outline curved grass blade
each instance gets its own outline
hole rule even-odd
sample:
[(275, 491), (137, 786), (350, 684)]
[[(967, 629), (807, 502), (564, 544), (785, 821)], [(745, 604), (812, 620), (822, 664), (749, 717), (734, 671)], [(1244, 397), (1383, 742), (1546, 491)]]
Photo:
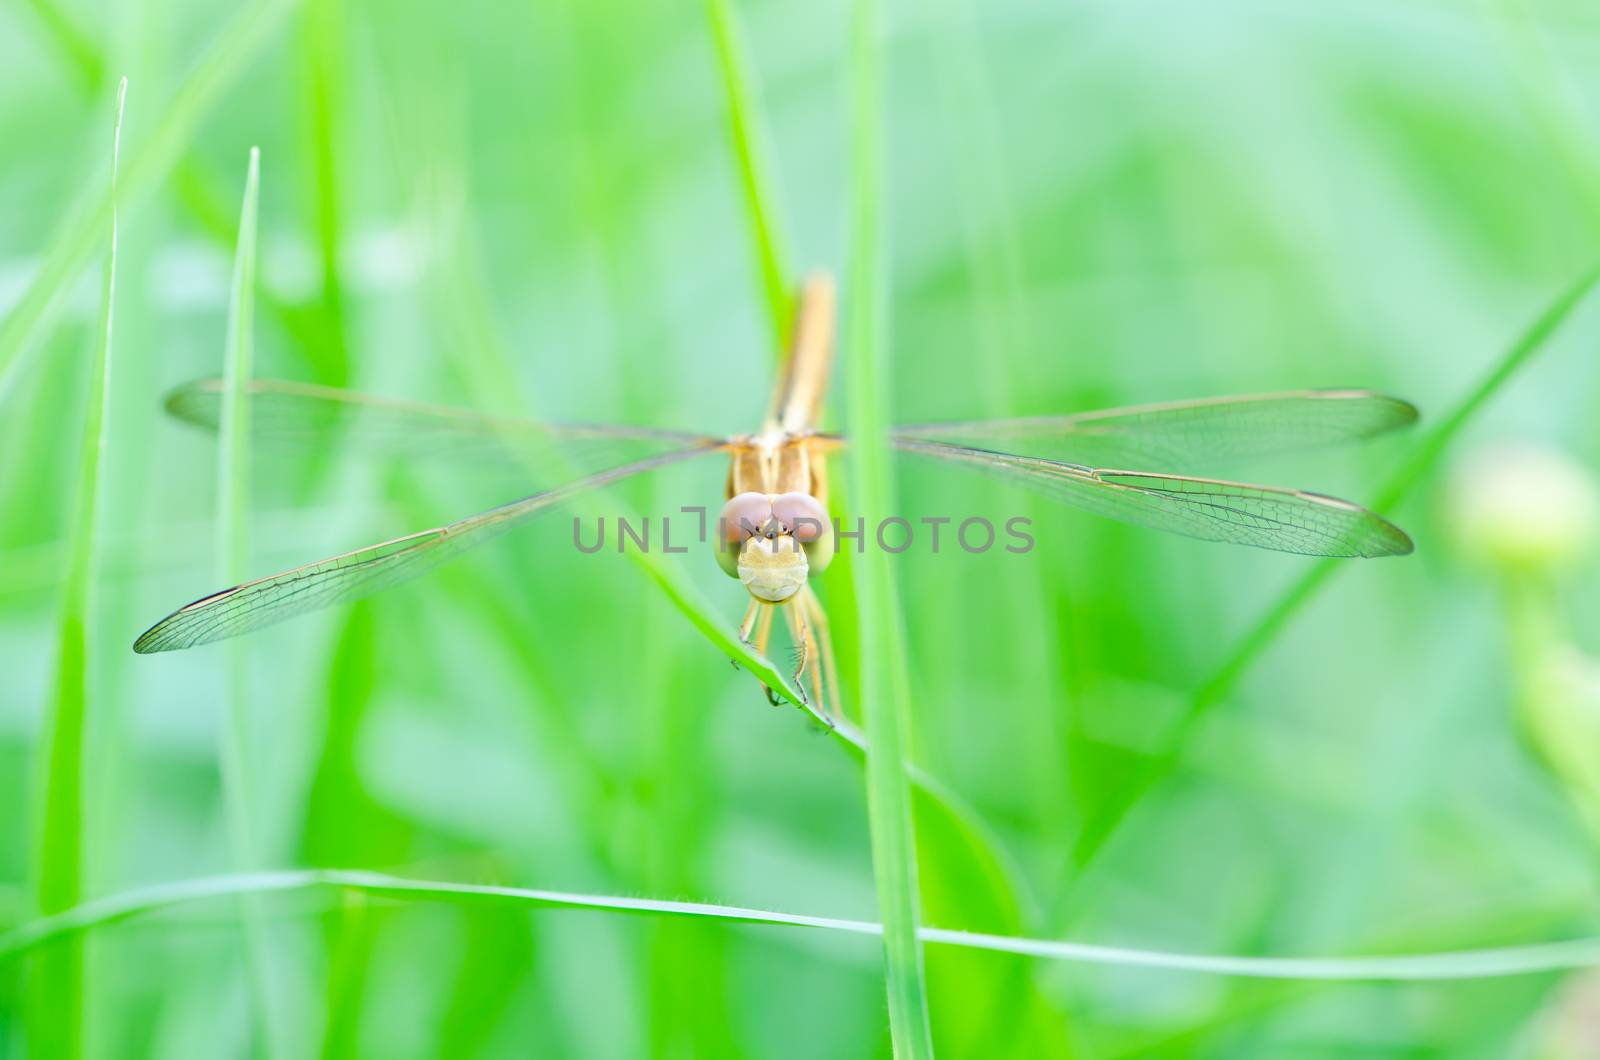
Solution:
[[(117, 194), (120, 142), (128, 80), (119, 83), (113, 127), (108, 202), (112, 204), (101, 291), (101, 316), (89, 373), (65, 587), (61, 607), (54, 694), (45, 712), (44, 760), (37, 899), (39, 909), (49, 914), (69, 907), (81, 899), (84, 868), (85, 738), (91, 692), (93, 597), (99, 557), (100, 511), (108, 433), (107, 411), (111, 383), (118, 238)], [(33, 978), (27, 1025), (31, 1055), (71, 1058), (82, 1053), (84, 976), (83, 951), (75, 944), (42, 955)]]
[(905, 451), (939, 458), (1000, 476), (1076, 508), (1137, 525), (1201, 539), (1307, 555), (1348, 558), (1405, 555), (1414, 549), (1407, 534), (1377, 515), (1345, 500), (1305, 491), (1175, 475), (1093, 468), (918, 439), (896, 439), (893, 444)]
[[(401, 901), (429, 901), (460, 906), (497, 905), (705, 919), (723, 922), (803, 928), (877, 937), (884, 933), (880, 923), (717, 904), (412, 879), (359, 870), (287, 870), (199, 878), (141, 888), (91, 901), (0, 934), (0, 959), (26, 953), (62, 938), (189, 904), (243, 895), (342, 890)], [(1500, 978), (1600, 966), (1600, 936), (1517, 946), (1414, 954), (1318, 957), (1260, 957), (1185, 953), (960, 931), (923, 926), (916, 931), (924, 942), (1070, 962), (1275, 980), (1424, 982)]]
[(635, 475), (716, 451), (716, 446), (700, 446), (664, 454), (601, 472), (446, 525), (376, 544), (218, 592), (178, 609), (143, 633), (133, 647), (140, 654), (182, 649), (244, 634), (300, 614), (360, 598), (412, 579), (530, 518), (550, 510), (584, 492)]
[(1364, 439), (1416, 423), (1417, 408), (1403, 400), (1366, 390), (1301, 390), (1266, 394), (1158, 403), (1056, 416), (897, 427), (895, 435), (952, 440), (985, 448), (1024, 452), (1090, 466), (1157, 467), (1183, 471), (1221, 462), (1324, 447)]

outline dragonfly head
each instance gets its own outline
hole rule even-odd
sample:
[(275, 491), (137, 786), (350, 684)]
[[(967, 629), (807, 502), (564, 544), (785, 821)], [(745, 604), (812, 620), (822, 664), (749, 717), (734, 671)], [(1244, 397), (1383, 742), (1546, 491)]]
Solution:
[(751, 492), (729, 499), (718, 520), (717, 559), (724, 572), (737, 577), (756, 598), (778, 604), (797, 594), (811, 574), (821, 572), (832, 560), (835, 539), (826, 510), (817, 499), (801, 492), (774, 496)]

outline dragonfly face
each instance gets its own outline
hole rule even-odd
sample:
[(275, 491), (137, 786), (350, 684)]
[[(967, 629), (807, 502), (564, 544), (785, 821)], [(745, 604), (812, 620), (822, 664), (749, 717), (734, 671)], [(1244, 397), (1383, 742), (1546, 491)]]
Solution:
[(799, 592), (811, 574), (820, 574), (831, 562), (834, 550), (834, 537), (827, 510), (821, 501), (807, 492), (793, 491), (774, 496), (753, 491), (737, 494), (724, 505), (718, 521), (718, 534), (714, 542), (718, 564), (727, 574), (738, 577), (755, 599), (773, 604), (785, 602)]

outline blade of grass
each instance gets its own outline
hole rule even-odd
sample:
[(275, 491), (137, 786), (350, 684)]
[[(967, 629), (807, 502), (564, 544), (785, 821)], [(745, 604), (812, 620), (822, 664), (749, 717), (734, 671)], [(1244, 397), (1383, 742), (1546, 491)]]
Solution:
[[(173, 177), (178, 200), (188, 211), (205, 234), (221, 248), (233, 253), (237, 231), (237, 218), (234, 210), (232, 186), (201, 160), (191, 155), (177, 162)], [(334, 342), (343, 340), (321, 324), (321, 307), (302, 304), (288, 294), (268, 275), (258, 274), (255, 300), (259, 309), (271, 315), (291, 340), (290, 347), (304, 352), (305, 362), (315, 376), (322, 372), (322, 366), (340, 364), (344, 355), (333, 347)]]
[(252, 148), (249, 157), (238, 227), (226, 333), (218, 442), (217, 523), (217, 568), (221, 583), (234, 584), (245, 575), (247, 549), (245, 523), (250, 487), (250, 411), (247, 388), (253, 372), (253, 330), (259, 200), (260, 148)]
[[(113, 204), (109, 222), (109, 244), (104, 263), (98, 336), (90, 367), (67, 572), (61, 610), (54, 694), (45, 714), (43, 788), (37, 892), (38, 909), (47, 914), (74, 907), (81, 899), (83, 883), (83, 830), (85, 739), (93, 660), (90, 626), (94, 612), (94, 585), (98, 568), (99, 508), (102, 493), (112, 355), (118, 228), (115, 208), (120, 140), (127, 84), (125, 77), (119, 85), (113, 131), (108, 201)], [(84, 978), (82, 946), (75, 940), (42, 955), (36, 967), (29, 1027), (31, 1055), (70, 1058), (81, 1054)]]
[(788, 266), (787, 241), (782, 226), (769, 137), (738, 16), (730, 0), (707, 0), (707, 10), (728, 105), (729, 128), (749, 215), (749, 226), (774, 339), (773, 349), (781, 355), (787, 344), (792, 308), (791, 271)]
[[(219, 432), (216, 551), (219, 584), (232, 585), (245, 580), (246, 522), (250, 483), (250, 413), (247, 389), (253, 369), (253, 332), (259, 198), (259, 148), (251, 148), (239, 223), (225, 340), (222, 401)], [(220, 748), (221, 770), (234, 865), (243, 872), (257, 867), (249, 772), (248, 677), (244, 644), (237, 639), (227, 643), (224, 654), (224, 696), (227, 707)], [(247, 965), (255, 1007), (255, 1034), (266, 1056), (279, 1057), (264, 918), (254, 898), (246, 896), (240, 906)]]
[[(917, 932), (920, 901), (909, 786), (903, 766), (903, 732), (909, 731), (911, 693), (895, 579), (886, 552), (869, 548), (852, 559), (859, 632), (859, 669), (856, 701), (861, 705), (868, 741), (866, 787), (875, 884), (882, 918), (890, 1029), (896, 1057), (932, 1057), (922, 948)], [(894, 492), (883, 438), (886, 424), (887, 312), (884, 247), (880, 14), (873, 0), (858, 0), (853, 12), (850, 57), (852, 99), (848, 343), (850, 354), (850, 422), (859, 443), (850, 448), (849, 479), (855, 511), (871, 523), (893, 512)]]
[[(414, 879), (350, 870), (284, 870), (197, 878), (141, 888), (94, 900), (0, 934), (0, 958), (15, 957), (69, 936), (194, 903), (241, 896), (337, 890), (402, 901), (581, 910), (814, 929), (873, 937), (885, 934), (881, 923), (717, 904)], [(1070, 962), (1275, 980), (1419, 982), (1498, 978), (1600, 966), (1600, 936), (1514, 946), (1412, 954), (1318, 957), (1259, 957), (1184, 953), (920, 927), (917, 934), (924, 942)]]
[[(221, 95), (245, 67), (295, 0), (257, 0), (231, 22), (170, 103), (149, 141), (127, 166), (116, 193), (124, 210), (132, 210), (164, 177)], [(11, 312), (0, 325), (0, 401), (8, 394), (33, 340), (52, 319), (67, 292), (103, 240), (112, 222), (114, 204), (111, 194), (95, 192), (87, 198), (88, 206), (76, 211), (53, 238), (37, 272)]]
[(314, 168), (316, 231), (321, 290), (320, 310), (326, 339), (306, 351), (318, 358), (313, 367), (317, 382), (340, 387), (348, 382), (349, 369), (345, 338), (344, 289), (340, 271), (341, 243), (337, 139), (341, 76), (349, 53), (344, 35), (341, 0), (308, 0), (304, 9), (304, 41), (308, 74), (306, 81), (307, 128)]
[[(1153, 754), (1104, 814), (1090, 821), (1073, 847), (1073, 864), (1079, 874), (1089, 866), (1139, 799), (1176, 770), (1185, 741), (1197, 722), (1229, 692), (1295, 616), (1342, 567), (1342, 560), (1324, 559), (1312, 564), (1254, 623), (1207, 681), (1200, 685), (1188, 707)], [(1554, 299), (1479, 381), (1427, 435), (1384, 485), (1372, 507), (1379, 514), (1388, 514), (1434, 469), (1458, 433), (1545, 344), (1600, 282), (1600, 266), (1597, 262)]]

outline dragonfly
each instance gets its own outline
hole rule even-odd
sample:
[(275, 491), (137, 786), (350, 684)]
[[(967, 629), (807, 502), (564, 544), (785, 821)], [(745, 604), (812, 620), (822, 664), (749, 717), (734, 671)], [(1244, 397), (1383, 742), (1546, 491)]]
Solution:
[[(722, 436), (640, 427), (549, 423), (385, 398), (290, 381), (254, 380), (247, 387), (254, 443), (310, 440), (337, 428), (351, 443), (401, 457), (443, 455), (470, 459), (511, 445), (528, 455), (526, 467), (556, 466), (567, 478), (525, 497), (451, 523), (330, 557), (212, 593), (175, 610), (137, 637), (133, 650), (142, 654), (183, 649), (238, 636), (304, 613), (348, 602), (412, 579), (505, 531), (564, 507), (588, 493), (643, 474), (718, 454), (728, 461), (723, 505), (711, 539), (717, 564), (750, 594), (738, 635), (765, 656), (775, 614), (782, 612), (795, 649), (794, 685), (819, 708), (840, 698), (827, 616), (812, 584), (829, 566), (839, 547), (839, 526), (829, 519), (828, 462), (849, 444), (846, 436), (819, 427), (834, 355), (836, 289), (827, 272), (808, 276), (797, 294), (791, 336), (764, 420), (756, 433)], [(1416, 422), (1419, 413), (1409, 402), (1364, 389), (1323, 389), (1189, 400), (1051, 416), (903, 426), (888, 432), (887, 444), (906, 453), (998, 477), (1065, 505), (1146, 528), (1207, 540), (1314, 556), (1371, 558), (1412, 552), (1412, 539), (1386, 519), (1354, 503), (1320, 493), (1180, 473), (1179, 468), (1366, 439)], [(220, 420), (222, 381), (204, 380), (176, 389), (166, 409), (177, 419), (215, 430)]]

